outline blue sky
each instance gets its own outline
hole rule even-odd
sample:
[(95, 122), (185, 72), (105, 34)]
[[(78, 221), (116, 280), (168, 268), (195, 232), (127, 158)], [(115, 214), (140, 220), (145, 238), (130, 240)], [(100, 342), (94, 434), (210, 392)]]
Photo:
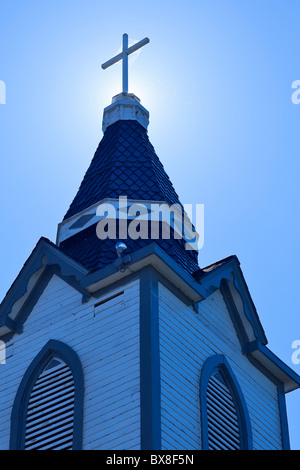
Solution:
[[(121, 65), (117, 64), (103, 72), (101, 64), (118, 53), (123, 32), (136, 41), (148, 36), (151, 40), (129, 67), (129, 90), (137, 95), (150, 113), (149, 137), (184, 204), (205, 204), (205, 242), (198, 258), (201, 267), (233, 254), (237, 255), (269, 342), (268, 347), (299, 374), (300, 364), (292, 364), (292, 342), (300, 339), (299, 280), (299, 154), (300, 106), (292, 103), (292, 82), (300, 79), (299, 42), (300, 36), (299, 25), (300, 5), (298, 1), (216, 0), (165, 0), (137, 1), (53, 0), (33, 1), (0, 0), (0, 78), (6, 85), (6, 105), (0, 105), (0, 199), (1, 203), (0, 294), (1, 300), (40, 237), (45, 236), (55, 242), (57, 225), (63, 218), (102, 136), (101, 125), (103, 108), (111, 103), (111, 97), (121, 91)], [(287, 395), (291, 448), (300, 449), (300, 391)]]

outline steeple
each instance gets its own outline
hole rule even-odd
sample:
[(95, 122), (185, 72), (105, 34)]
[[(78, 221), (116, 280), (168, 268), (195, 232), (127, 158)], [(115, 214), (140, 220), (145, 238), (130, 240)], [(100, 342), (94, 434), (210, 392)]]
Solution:
[[(105, 240), (99, 240), (96, 231), (97, 224), (101, 218), (97, 214), (97, 209), (102, 202), (109, 203), (115, 207), (118, 215), (117, 203), (120, 198), (127, 201), (126, 210), (130, 211), (134, 204), (141, 204), (146, 208), (146, 212), (151, 213), (151, 204), (163, 204), (176, 207), (178, 212), (184, 213), (183, 206), (149, 139), (147, 130), (149, 121), (149, 112), (142, 106), (138, 97), (126, 91), (128, 68), (124, 78), (123, 70), (123, 92), (112, 98), (112, 103), (104, 109), (102, 126), (103, 136), (77, 193), (58, 228), (57, 243), (62, 251), (69, 255), (89, 269), (94, 270), (99, 269), (112, 262), (116, 259), (115, 245), (119, 240), (118, 235), (114, 238), (109, 237)], [(186, 250), (186, 240), (177, 236), (172, 225), (169, 238), (163, 235), (161, 226), (159, 236), (152, 240), (150, 230), (147, 236), (138, 236), (133, 239), (129, 236), (124, 240), (127, 246), (127, 255), (150, 243), (155, 242), (191, 274), (198, 270), (197, 255), (196, 250)], [(124, 50), (130, 53), (131, 49), (125, 46), (123, 52), (108, 62), (110, 66), (122, 57), (124, 65)], [(146, 38), (135, 45), (145, 43)]]
[[(1, 405), (1, 448), (15, 450), (108, 450), (106, 463), (112, 451), (143, 450), (158, 452), (179, 449), (201, 450), (289, 450), (288, 425), (284, 394), (300, 388), (300, 377), (267, 348), (267, 340), (237, 258), (230, 256), (201, 269), (197, 268), (197, 251), (191, 249), (191, 231), (180, 238), (180, 218), (184, 208), (149, 140), (140, 103), (126, 91), (121, 93), (104, 112), (105, 124), (103, 137), (78, 191), (58, 229), (57, 245), (41, 237), (0, 305), (0, 344), (2, 348), (0, 400)], [(173, 218), (164, 219), (164, 208), (173, 209)], [(174, 455), (173, 463), (179, 462), (178, 455)]]

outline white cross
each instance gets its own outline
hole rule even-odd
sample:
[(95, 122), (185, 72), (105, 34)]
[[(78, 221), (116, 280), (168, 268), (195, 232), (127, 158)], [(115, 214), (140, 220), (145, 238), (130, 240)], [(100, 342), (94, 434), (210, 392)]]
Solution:
[(123, 43), (122, 52), (117, 55), (100, 66), (105, 69), (119, 61), (123, 59), (122, 68), (122, 82), (123, 88), (122, 93), (128, 93), (128, 55), (134, 52), (148, 43), (149, 43), (149, 39), (147, 37), (132, 46), (128, 48), (128, 35), (123, 33)]

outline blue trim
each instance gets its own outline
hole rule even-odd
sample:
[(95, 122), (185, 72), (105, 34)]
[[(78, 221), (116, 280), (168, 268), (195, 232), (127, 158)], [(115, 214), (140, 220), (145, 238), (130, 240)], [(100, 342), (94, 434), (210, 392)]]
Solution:
[(153, 268), (154, 269), (157, 280), (163, 285), (174, 295), (182, 302), (187, 306), (193, 306), (193, 303), (186, 294), (175, 285), (171, 282), (163, 275), (159, 272)]
[(230, 289), (226, 280), (223, 278), (220, 284), (220, 291), (232, 321), (235, 328), (236, 333), (240, 343), (241, 347), (248, 342), (248, 337), (245, 330), (235, 303), (232, 296)]
[(161, 404), (160, 399), (161, 395), (160, 382), (160, 363), (159, 340), (159, 317), (158, 294), (158, 283), (154, 270), (150, 267), (141, 271), (140, 282), (140, 389), (141, 411), (141, 450), (161, 450)]
[(123, 287), (132, 282), (139, 280), (139, 272), (137, 271), (119, 279), (118, 280), (103, 287), (92, 293), (92, 297), (95, 298), (99, 298), (109, 293), (110, 292)]
[(258, 315), (253, 301), (251, 296), (242, 271), (236, 262), (233, 266), (237, 269), (234, 269), (233, 274), (234, 277), (233, 282), (236, 288), (240, 293), (244, 308), (245, 314), (252, 326), (254, 330), (256, 338), (264, 344), (268, 342), (263, 328)]
[(258, 341), (254, 341), (247, 344), (243, 349), (244, 354), (246, 354), (250, 362), (266, 376), (277, 386), (278, 402), (279, 413), (281, 429), (282, 445), (283, 450), (289, 450), (290, 448), (289, 430), (288, 425), (286, 405), (285, 397), (284, 382), (282, 381), (272, 373), (254, 357), (250, 354), (256, 351), (261, 352), (266, 357), (292, 380), (300, 385), (300, 376), (285, 364), (273, 353), (265, 346)]
[(15, 302), (26, 293), (28, 283), (32, 275), (40, 269), (44, 265), (51, 265), (55, 264), (60, 266), (61, 271), (64, 276), (74, 276), (79, 281), (88, 271), (88, 270), (64, 254), (52, 243), (48, 240), (41, 238), (25, 263), (22, 269), (7, 293), (0, 306), (0, 315), (2, 318), (5, 314), (9, 314)]
[[(128, 268), (135, 263), (142, 260), (148, 256), (155, 255), (163, 261), (166, 265), (186, 282), (190, 285), (201, 298), (205, 299), (205, 289), (189, 274), (172, 258), (161, 248), (156, 243), (152, 243), (130, 254), (131, 258), (131, 262), (128, 264)], [(119, 266), (117, 261), (95, 272), (87, 274), (81, 283), (82, 287), (85, 288), (102, 280), (109, 276), (118, 272)]]
[(41, 268), (43, 263), (42, 254), (45, 249), (47, 244), (46, 240), (43, 238), (39, 240), (39, 241), (30, 256), (25, 263), (22, 269), (10, 288), (5, 297), (1, 303), (0, 308), (0, 317), (3, 318), (7, 314), (9, 314), (15, 302), (26, 293), (27, 289), (28, 282), (31, 276), (37, 271)]
[[(131, 254), (131, 261), (128, 266), (129, 267), (135, 263), (142, 260), (148, 256), (155, 255), (159, 258), (174, 272), (196, 292), (202, 300), (219, 288), (223, 279), (231, 280), (234, 276), (234, 283), (241, 296), (244, 305), (245, 313), (254, 330), (257, 339), (266, 344), (267, 340), (263, 329), (258, 317), (254, 304), (252, 300), (241, 270), (238, 259), (234, 256), (227, 259), (217, 267), (206, 273), (196, 276), (198, 280), (184, 270), (180, 265), (155, 243), (151, 243), (145, 247)], [(120, 269), (116, 262), (111, 264), (95, 272), (87, 274), (83, 279), (81, 283), (82, 287), (86, 288), (88, 286), (96, 283), (115, 273)]]
[(253, 365), (268, 378), (271, 382), (277, 386), (277, 385), (281, 383), (277, 377), (264, 366), (255, 358), (249, 354), (246, 355), (246, 356), (250, 363)]
[(28, 367), (22, 379), (16, 394), (12, 410), (11, 419), (10, 450), (22, 450), (24, 447), (26, 415), (27, 405), (29, 400), (31, 391), (38, 377), (46, 365), (53, 356), (58, 357), (64, 361), (70, 368), (73, 375), (75, 391), (74, 406), (74, 425), (73, 450), (80, 450), (82, 446), (83, 407), (84, 387), (84, 382), (83, 371), (80, 360), (74, 350), (64, 343), (51, 339), (45, 345)]
[(289, 430), (288, 425), (286, 405), (284, 387), (283, 383), (268, 370), (256, 359), (249, 354), (247, 357), (250, 362), (259, 370), (277, 387), (278, 405), (279, 414), (281, 431), (282, 442), (282, 446), (283, 450), (290, 450)]
[[(135, 280), (139, 279), (139, 274), (142, 270), (131, 273), (115, 282), (99, 289), (92, 294), (93, 298), (97, 298), (102, 296), (106, 294)], [(176, 286), (169, 281), (165, 276), (160, 273), (154, 268), (149, 267), (155, 271), (155, 275), (158, 281), (164, 285), (168, 289), (180, 300), (186, 305), (189, 306), (193, 305), (192, 301), (188, 298), (186, 294)]]
[(290, 450), (290, 446), (289, 431), (287, 416), (286, 403), (284, 390), (282, 384), (279, 384), (277, 388), (278, 392), (278, 401), (280, 418), (281, 430), (282, 440), (282, 444), (283, 450)]
[(197, 273), (198, 274), (194, 276), (205, 290), (205, 297), (207, 297), (215, 292), (219, 287), (222, 280), (226, 279), (230, 282), (232, 270), (235, 265), (235, 257), (231, 257), (225, 262), (220, 264), (220, 266), (215, 267), (207, 273), (203, 272), (201, 276)]
[[(18, 328), (16, 323), (15, 320), (14, 320), (7, 316), (0, 318), (0, 327), (6, 326), (8, 328), (14, 333), (20, 333), (20, 331), (18, 331)], [(4, 339), (2, 338), (1, 338), (2, 340)]]
[[(243, 354), (249, 355), (254, 352), (258, 351), (261, 353), (272, 363), (291, 380), (299, 387), (294, 387), (299, 389), (300, 385), (300, 376), (292, 369), (279, 358), (263, 344), (259, 340), (255, 340), (244, 345), (243, 350), (242, 349)], [(280, 379), (277, 380), (281, 383)], [(275, 371), (274, 374), (275, 376)]]
[[(21, 333), (24, 322), (27, 318), (53, 274), (58, 276), (77, 290), (82, 294), (82, 302), (86, 302), (89, 297), (88, 293), (83, 289), (80, 283), (81, 279), (88, 271), (73, 260), (64, 254), (54, 245), (48, 240), (41, 238), (16, 279), (0, 305), (0, 326), (6, 326), (14, 333)], [(28, 283), (33, 274), (41, 268), (45, 263), (45, 268), (43, 272), (24, 303), (18, 312), (17, 316), (14, 320), (10, 319), (9, 315), (16, 301), (22, 297), (27, 291), (28, 287)]]
[(17, 326), (17, 331), (23, 332), (23, 325), (39, 299), (42, 293), (48, 284), (54, 273), (54, 267), (47, 266), (44, 270), (33, 289), (26, 300), (23, 305), (20, 309), (16, 318), (15, 322)]
[(86, 294), (80, 286), (78, 281), (72, 276), (65, 276), (62, 274), (60, 266), (56, 264), (46, 266), (43, 272), (21, 308), (18, 313), (17, 317), (15, 321), (16, 325), (16, 332), (22, 332), (24, 324), (43, 292), (54, 275), (56, 275), (62, 279), (67, 283), (73, 287), (84, 296), (82, 297), (85, 298)]
[(215, 372), (220, 371), (225, 379), (230, 390), (235, 403), (239, 422), (241, 447), (242, 450), (252, 450), (252, 433), (250, 420), (245, 400), (239, 384), (225, 356), (221, 354), (216, 354), (216, 355), (209, 357), (204, 364), (202, 370), (200, 380), (200, 399), (201, 409), (202, 449), (207, 450), (209, 445), (208, 440), (208, 429), (207, 406), (207, 387), (209, 379)]
[(207, 272), (200, 270), (200, 272), (195, 276), (206, 291), (205, 297), (213, 293), (220, 285), (223, 279), (230, 281), (233, 276), (233, 281), (236, 288), (240, 293), (243, 303), (246, 316), (254, 329), (256, 338), (257, 338), (265, 344), (267, 343), (267, 339), (260, 321), (254, 304), (242, 272), (238, 258), (234, 255), (227, 258), (216, 263), (217, 266), (212, 265), (211, 269)]

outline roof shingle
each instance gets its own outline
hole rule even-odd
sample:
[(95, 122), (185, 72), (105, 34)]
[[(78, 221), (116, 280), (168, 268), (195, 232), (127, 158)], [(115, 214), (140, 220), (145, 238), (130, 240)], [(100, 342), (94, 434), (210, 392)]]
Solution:
[[(81, 184), (79, 189), (64, 218), (64, 221), (106, 198), (117, 199), (121, 196), (126, 196), (128, 200), (153, 201), (165, 202), (170, 205), (177, 204), (182, 205), (172, 184), (150, 142), (145, 128), (136, 121), (132, 120), (120, 120), (107, 128)], [(96, 226), (94, 225), (60, 243), (60, 249), (90, 270), (96, 270), (114, 261), (116, 256), (115, 247), (116, 240), (100, 240), (96, 234)], [(160, 246), (187, 271), (191, 274), (199, 269), (196, 251), (186, 251), (184, 240), (171, 238), (170, 240), (160, 239), (155, 241)], [(144, 247), (148, 243), (154, 241), (144, 239), (132, 240), (128, 238), (126, 242), (128, 249), (128, 253)]]

